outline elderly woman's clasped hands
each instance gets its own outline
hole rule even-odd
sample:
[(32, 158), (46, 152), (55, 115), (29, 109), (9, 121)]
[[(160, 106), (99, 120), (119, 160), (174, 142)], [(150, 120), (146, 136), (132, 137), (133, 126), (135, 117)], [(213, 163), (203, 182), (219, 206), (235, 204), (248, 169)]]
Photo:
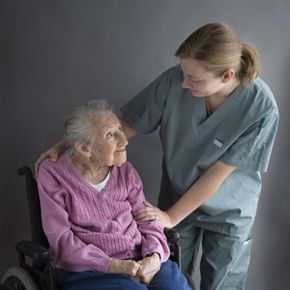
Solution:
[(119, 273), (127, 274), (128, 275), (132, 277), (138, 281), (145, 284), (150, 284), (155, 275), (160, 269), (160, 259), (159, 254), (155, 253), (153, 255), (149, 256), (146, 257), (141, 260), (137, 261), (131, 260), (126, 260), (112, 259), (110, 263), (109, 270), (108, 272)]

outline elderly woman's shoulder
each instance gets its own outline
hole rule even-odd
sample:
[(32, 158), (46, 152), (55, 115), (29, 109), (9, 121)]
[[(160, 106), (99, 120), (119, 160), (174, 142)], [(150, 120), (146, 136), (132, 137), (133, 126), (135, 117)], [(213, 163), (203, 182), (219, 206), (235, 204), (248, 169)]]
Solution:
[(125, 162), (121, 165), (116, 167), (123, 171), (131, 170), (134, 169), (133, 165), (128, 161)]
[(122, 166), (117, 167), (119, 171), (120, 171), (126, 176), (129, 178), (129, 177), (138, 176), (139, 178), (139, 175), (137, 171), (131, 163), (132, 162), (127, 161), (126, 162), (121, 165)]
[(64, 153), (57, 158), (57, 160), (52, 160), (49, 158), (48, 158), (41, 162), (40, 167), (40, 169), (43, 168), (47, 169), (52, 168), (56, 168), (61, 166), (65, 163), (67, 163), (66, 160), (68, 156)]

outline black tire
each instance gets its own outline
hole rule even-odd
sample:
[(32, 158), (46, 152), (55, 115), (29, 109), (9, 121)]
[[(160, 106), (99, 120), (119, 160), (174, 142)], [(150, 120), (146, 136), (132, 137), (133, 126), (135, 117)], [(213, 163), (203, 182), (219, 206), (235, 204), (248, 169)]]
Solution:
[(40, 289), (34, 281), (30, 274), (24, 269), (18, 266), (8, 269), (6, 272), (3, 276), (1, 280), (1, 289), (10, 290), (40, 290)]

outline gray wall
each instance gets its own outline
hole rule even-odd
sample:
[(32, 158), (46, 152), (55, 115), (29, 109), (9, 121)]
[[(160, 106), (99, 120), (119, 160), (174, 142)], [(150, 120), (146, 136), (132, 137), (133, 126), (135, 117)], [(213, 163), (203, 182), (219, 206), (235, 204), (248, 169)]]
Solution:
[[(289, 92), (290, 42), (290, 0), (197, 1), (191, 0), (125, 0), (121, 1), (71, 0), (44, 1), (34, 0), (0, 0), (0, 33), (1, 37), (0, 54), (1, 139), (0, 188), (0, 276), (9, 267), (17, 263), (13, 244), (20, 239), (29, 239), (28, 213), (23, 180), (16, 176), (16, 168), (25, 164), (32, 166), (38, 155), (61, 138), (63, 117), (76, 105), (86, 100), (100, 97), (109, 99), (117, 109), (134, 95), (161, 72), (178, 61), (173, 55), (180, 42), (199, 26), (206, 23), (220, 20), (228, 22), (237, 32), (242, 41), (253, 42), (260, 51), (262, 63), (262, 76), (269, 84), (276, 95), (281, 114), (281, 123), (270, 166), (270, 171), (263, 176), (264, 184), (255, 227), (255, 239), (247, 289), (256, 290), (290, 289), (290, 253), (288, 247), (290, 235), (290, 212), (289, 208), (290, 194), (288, 183), (290, 158), (288, 152), (290, 137), (287, 115), (290, 104)], [(161, 151), (157, 134), (147, 137), (139, 137), (129, 143), (129, 158), (141, 173), (148, 199), (155, 203), (159, 186)]]

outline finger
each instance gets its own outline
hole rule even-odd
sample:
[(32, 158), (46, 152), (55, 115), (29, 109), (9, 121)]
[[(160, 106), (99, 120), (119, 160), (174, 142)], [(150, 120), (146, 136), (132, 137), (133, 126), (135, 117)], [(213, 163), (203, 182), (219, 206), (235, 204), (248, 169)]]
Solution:
[(156, 271), (151, 271), (153, 272), (147, 273), (145, 274), (140, 276), (141, 283), (142, 281), (143, 283), (148, 285), (148, 283), (149, 285), (158, 271), (154, 272)]
[(146, 275), (150, 275), (150, 276), (154, 275), (160, 271), (160, 265), (159, 267), (155, 267), (153, 270), (153, 268), (149, 271), (146, 272)]
[(150, 203), (150, 202), (146, 200), (145, 199), (144, 204), (146, 207), (151, 207), (155, 208), (155, 206)]
[(140, 266), (140, 267), (136, 274), (137, 275), (141, 278), (143, 278), (150, 274), (151, 273), (155, 272), (153, 271), (147, 267)]
[(37, 162), (36, 161), (34, 169), (35, 175), (36, 179), (37, 178), (39, 167), (39, 163)]
[(134, 215), (135, 219), (137, 217), (141, 218), (139, 217), (149, 216), (153, 216), (158, 214), (153, 210), (147, 211), (147, 210), (145, 211), (141, 211), (135, 214)]
[(135, 212), (133, 212), (133, 215), (136, 216), (143, 214), (147, 212), (147, 209), (143, 208)]
[(149, 215), (136, 219), (138, 222), (153, 221), (157, 220), (157, 216), (155, 215)]
[(50, 156), (46, 156), (49, 157), (52, 161), (56, 161), (58, 158), (58, 152), (56, 150), (52, 150), (49, 155)]
[(143, 277), (147, 275), (154, 275), (160, 270), (160, 266), (144, 266), (146, 267), (141, 267), (138, 272), (141, 275), (139, 276), (143, 276)]
[(155, 259), (155, 258), (152, 257), (154, 256), (150, 256), (145, 258), (142, 260), (142, 266), (145, 270), (146, 274), (148, 272), (155, 271), (160, 269), (160, 261)]
[(35, 173), (36, 177), (37, 177), (39, 169), (41, 162), (47, 158), (45, 154), (43, 154), (45, 153), (41, 154), (39, 158), (37, 160), (35, 164)]
[(157, 215), (157, 212), (156, 214), (155, 210), (143, 210), (139, 211), (135, 214), (134, 215), (135, 219), (140, 218), (142, 218), (148, 216), (153, 216), (153, 217)]
[(35, 172), (37, 175), (39, 168), (39, 167), (42, 161), (46, 159), (45, 155), (43, 154), (42, 153), (35, 163)]
[(129, 271), (130, 274), (128, 275), (132, 276), (136, 276), (136, 275), (140, 268), (140, 265), (135, 262), (134, 265), (132, 265), (131, 269)]
[(158, 210), (154, 207), (145, 206), (143, 207), (134, 213), (137, 213), (135, 214), (147, 212), (148, 213), (155, 212)]
[(122, 261), (123, 268), (125, 273), (133, 277), (135, 276), (138, 271), (140, 267), (140, 266), (137, 262), (130, 260), (124, 260), (126, 261)]

